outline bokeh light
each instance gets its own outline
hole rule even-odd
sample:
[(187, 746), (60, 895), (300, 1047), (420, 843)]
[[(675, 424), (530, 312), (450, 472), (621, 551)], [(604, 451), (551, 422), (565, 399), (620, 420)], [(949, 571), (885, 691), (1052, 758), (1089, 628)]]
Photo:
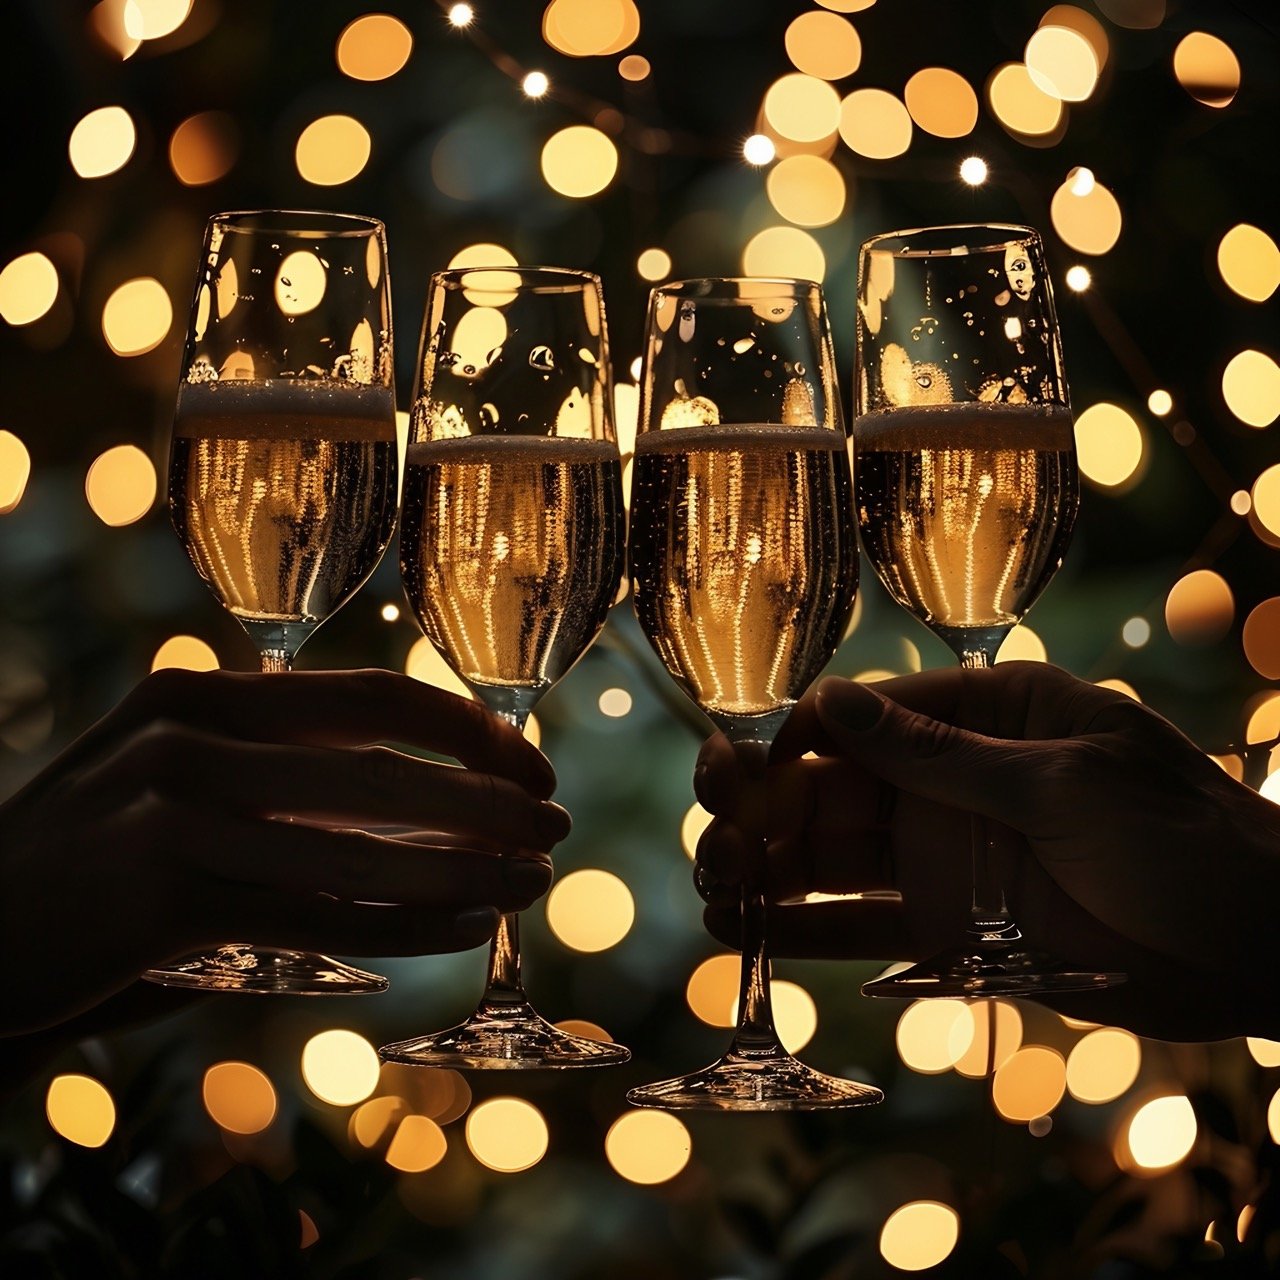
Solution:
[(1012, 661), (1031, 661), (1044, 662), (1048, 661), (1048, 652), (1043, 640), (1030, 626), (1020, 623), (1011, 628), (1000, 647), (994, 660), (998, 663)]
[(1023, 63), (1007, 63), (998, 68), (987, 83), (987, 98), (990, 109), (1002, 126), (1012, 133), (1036, 137), (1053, 133), (1062, 120), (1065, 109), (1061, 100), (1047, 93), (1036, 84)]
[(521, 82), (521, 88), (525, 95), (532, 99), (537, 99), (542, 97), (549, 91), (550, 83), (548, 76), (543, 72), (534, 70), (525, 75)]
[(751, 238), (743, 250), (742, 261), (743, 275), (768, 278), (793, 278), (822, 282), (826, 269), (825, 255), (817, 241), (806, 231), (791, 226), (775, 226), (764, 229)]
[(129, 35), (141, 41), (160, 39), (177, 31), (190, 15), (193, 7), (193, 0), (128, 0), (124, 7), (124, 25)]
[(105, 1086), (96, 1079), (80, 1074), (61, 1074), (54, 1077), (47, 1090), (45, 1108), (47, 1119), (56, 1133), (73, 1144), (90, 1148), (100, 1148), (108, 1141), (115, 1127), (116, 1111), (111, 1095)]
[(658, 282), (668, 277), (672, 269), (672, 261), (669, 254), (661, 248), (653, 247), (642, 251), (637, 258), (637, 271), (642, 279), (652, 282)]
[(348, 1123), (348, 1135), (352, 1141), (367, 1149), (373, 1149), (393, 1136), (396, 1123), (407, 1114), (408, 1105), (404, 1099), (398, 1096), (382, 1094), (362, 1103), (352, 1111)]
[(772, 162), (776, 155), (776, 147), (771, 138), (763, 134), (753, 134), (744, 140), (742, 151), (743, 157), (748, 163), (758, 167), (766, 165)]
[(711, 823), (714, 817), (696, 801), (687, 811), (682, 821), (680, 834), (681, 844), (686, 856), (692, 861), (696, 856), (697, 843), (702, 834)]
[(961, 162), (959, 173), (962, 180), (972, 186), (978, 186), (985, 182), (988, 176), (988, 166), (982, 158), (977, 156), (968, 156)]
[(857, 89), (842, 100), (840, 106), (839, 129), (841, 138), (854, 152), (866, 158), (882, 160), (902, 155), (910, 146), (913, 128), (911, 115), (902, 101), (887, 91), (873, 88)]
[(30, 454), (22, 440), (9, 431), (0, 429), (0, 515), (8, 514), (18, 506), (25, 492), (31, 471)]
[(168, 335), (173, 319), (172, 303), (163, 285), (152, 277), (142, 277), (129, 280), (117, 287), (108, 298), (102, 311), (102, 332), (107, 343), (115, 354), (127, 357), (143, 355), (159, 346)]
[(956, 1061), (955, 1068), (958, 1074), (973, 1079), (980, 1079), (997, 1070), (1015, 1054), (1022, 1044), (1023, 1030), (1022, 1016), (1016, 1005), (1009, 1001), (987, 999), (972, 1003), (969, 1007), (973, 1020), (973, 1036), (968, 1048)]
[(813, 10), (797, 16), (786, 29), (784, 41), (787, 54), (798, 71), (828, 81), (843, 79), (857, 71), (862, 59), (861, 40), (856, 30), (848, 20), (834, 13)]
[(1170, 636), (1180, 644), (1195, 646), (1215, 643), (1228, 633), (1234, 618), (1234, 596), (1228, 583), (1218, 572), (1205, 569), (1185, 574), (1171, 589), (1165, 603), (1165, 620)]
[(512, 1097), (496, 1097), (479, 1104), (468, 1115), (465, 1131), (467, 1144), (475, 1158), (483, 1165), (498, 1172), (511, 1173), (522, 1171), (538, 1163), (546, 1153), (549, 1143), (549, 1131), (542, 1113), (531, 1103)]
[[(775, 1030), (782, 1045), (789, 1053), (798, 1053), (808, 1044), (817, 1028), (818, 1017), (816, 1004), (808, 991), (798, 984), (787, 980), (771, 979), (770, 984), (770, 996)], [(739, 1012), (739, 1003), (736, 992), (730, 1008), (730, 1025), (736, 1024)]]
[(979, 107), (977, 95), (967, 80), (957, 72), (943, 67), (926, 67), (914, 73), (904, 87), (904, 102), (914, 123), (924, 131), (938, 137), (955, 138), (965, 136), (972, 131), (977, 122)]
[(1025, 47), (1024, 60), (1027, 71), (1036, 86), (1046, 93), (1067, 102), (1082, 102), (1089, 98), (1096, 87), (1100, 68), (1098, 57), (1091, 42), (1081, 32), (1065, 26), (1041, 25), (1030, 37)]
[(465, 28), (474, 21), (474, 11), (471, 5), (467, 3), (455, 3), (450, 6), (447, 15), (449, 23), (456, 28)]
[(1122, 27), (1139, 30), (1152, 30), (1160, 26), (1166, 16), (1166, 0), (1095, 0), (1098, 8), (1109, 20)]
[(191, 635), (176, 635), (164, 641), (157, 650), (152, 660), (150, 670), (154, 672), (163, 669), (181, 669), (195, 671), (217, 670), (219, 663), (216, 653), (207, 642)]
[(801, 153), (782, 159), (770, 170), (766, 180), (766, 191), (771, 204), (780, 216), (793, 223), (806, 227), (825, 226), (837, 220), (844, 211), (846, 197), (845, 180), (835, 165), (823, 157)]
[(542, 28), (543, 39), (553, 48), (572, 57), (602, 56), (620, 53), (638, 38), (641, 25), (640, 13), (634, 0), (554, 0), (543, 13)]
[(1267, 692), (1260, 695), (1247, 709), (1245, 736), (1246, 743), (1251, 744), (1272, 741), (1280, 736), (1280, 692)]
[(1251, 1058), (1260, 1066), (1266, 1068), (1280, 1067), (1280, 1042), (1268, 1039), (1255, 1037), (1247, 1037), (1245, 1043)]
[(1274, 535), (1280, 538), (1280, 464), (1275, 464), (1265, 469), (1256, 479), (1249, 494), (1250, 502), (1249, 506), (1254, 516), (1264, 529)]
[(306, 126), (298, 138), (295, 149), (295, 161), (298, 172), (305, 181), (322, 186), (337, 186), (351, 181), (364, 169), (370, 158), (373, 143), (367, 130), (356, 118), (343, 114), (332, 114), (318, 118)]
[(971, 1047), (975, 1033), (975, 1022), (971, 1006), (963, 1000), (944, 998), (932, 998), (915, 1001), (906, 1008), (898, 1021), (895, 1037), (899, 1057), (908, 1068), (922, 1074), (938, 1074), (952, 1069)]
[(1168, 1095), (1149, 1100), (1138, 1108), (1120, 1134), (1117, 1150), (1123, 1164), (1139, 1170), (1160, 1171), (1173, 1167), (1186, 1158), (1195, 1143), (1198, 1131), (1197, 1121), (1189, 1099), (1182, 1095)]
[(1231, 228), (1220, 241), (1217, 252), (1217, 264), (1223, 280), (1234, 293), (1250, 301), (1259, 302), (1267, 300), (1280, 284), (1280, 248), (1266, 232), (1249, 224), (1241, 223)]
[(780, 137), (797, 142), (816, 142), (828, 138), (837, 131), (841, 120), (841, 105), (839, 95), (828, 82), (799, 72), (782, 76), (770, 86), (764, 97), (762, 109), (766, 122)]
[(558, 880), (546, 898), (546, 917), (551, 930), (561, 942), (572, 949), (584, 952), (598, 952), (617, 945), (628, 933), (635, 919), (635, 901), (625, 882), (611, 872), (595, 869), (583, 869), (569, 873)]
[(238, 151), (238, 131), (231, 116), (222, 111), (206, 111), (188, 117), (176, 127), (170, 139), (168, 153), (170, 166), (180, 182), (187, 186), (207, 185), (224, 177), (235, 164)]
[(1103, 489), (1119, 489), (1128, 485), (1136, 478), (1144, 458), (1143, 434), (1136, 420), (1120, 406), (1105, 401), (1086, 408), (1075, 420), (1075, 436), (1079, 470), (1086, 480)]
[(904, 1271), (922, 1271), (938, 1265), (952, 1253), (959, 1239), (959, 1216), (950, 1206), (936, 1201), (914, 1201), (901, 1206), (889, 1216), (882, 1227), (879, 1242), (879, 1253), (890, 1265)]
[(137, 139), (136, 129), (130, 114), (122, 107), (113, 105), (95, 109), (84, 116), (75, 126), (70, 136), (68, 146), (70, 160), (73, 168), (80, 177), (90, 179), (106, 176), (119, 170), (127, 163), (134, 151)]
[(247, 1135), (258, 1133), (269, 1127), (277, 1112), (277, 1096), (270, 1079), (258, 1068), (246, 1062), (224, 1061), (211, 1066), (205, 1073), (202, 1083), (202, 1097), (205, 1108), (212, 1120), (221, 1128), (232, 1133)]
[(441, 1127), (432, 1119), (424, 1115), (410, 1114), (401, 1119), (384, 1157), (387, 1164), (401, 1172), (420, 1173), (437, 1166), (447, 1153), (447, 1140)]
[(621, 59), (618, 65), (618, 71), (620, 76), (629, 82), (636, 83), (642, 82), (650, 76), (652, 68), (648, 59), (640, 55), (630, 54)]
[(1097, 256), (1104, 254), (1114, 247), (1121, 233), (1123, 220), (1119, 204), (1108, 188), (1096, 181), (1082, 194), (1077, 194), (1072, 181), (1068, 180), (1057, 189), (1051, 202), (1050, 215), (1056, 232), (1068, 246), (1079, 252)]
[(471, 691), (424, 635), (412, 645), (405, 659), (404, 672), (411, 677), (466, 698), (474, 698)]
[(1239, 61), (1229, 45), (1217, 37), (1198, 31), (1187, 34), (1176, 47), (1173, 60), (1174, 71), (1179, 83), (1198, 102), (1214, 108), (1223, 108), (1230, 104), (1240, 87), (1241, 77)]
[(1174, 402), (1170, 393), (1163, 389), (1154, 389), (1148, 397), (1148, 409), (1153, 415), (1161, 417), (1168, 415), (1172, 410)]
[(1128, 619), (1121, 628), (1121, 636), (1124, 643), (1130, 648), (1137, 649), (1144, 647), (1150, 640), (1152, 632), (1150, 623), (1144, 618), (1140, 616), (1135, 616)]
[(1076, 264), (1069, 268), (1065, 274), (1065, 284), (1075, 292), (1084, 292), (1092, 285), (1092, 277), (1088, 268), (1080, 264)]
[(601, 714), (609, 718), (622, 718), (629, 714), (633, 705), (633, 700), (631, 695), (625, 688), (612, 687), (602, 691), (597, 701), (597, 705)]
[(46, 315), (56, 301), (59, 287), (58, 273), (52, 261), (42, 252), (29, 252), (12, 259), (0, 273), (0, 315), (9, 325), (22, 326), (33, 323)]
[(1245, 655), (1251, 666), (1267, 680), (1280, 679), (1280, 597), (1272, 597), (1261, 602), (1249, 613), (1244, 625), (1242, 638)]
[(377, 1086), (379, 1078), (379, 1058), (368, 1040), (354, 1031), (343, 1029), (331, 1029), (312, 1036), (304, 1047), (301, 1060), (302, 1075), (309, 1089), (321, 1100), (337, 1106), (351, 1106), (369, 1097)]
[(1023, 1123), (1050, 1114), (1062, 1099), (1066, 1088), (1066, 1064), (1061, 1054), (1054, 1049), (1040, 1045), (1026, 1045), (1019, 1049), (996, 1070), (992, 1088), (992, 1102), (999, 1114), (1008, 1121)]
[(685, 1168), (692, 1153), (692, 1140), (687, 1128), (676, 1116), (658, 1110), (642, 1110), (624, 1114), (613, 1123), (607, 1132), (604, 1143), (606, 1156), (610, 1164), (619, 1175), (631, 1182), (643, 1185), (654, 1185), (669, 1181)]
[(691, 1011), (702, 1021), (714, 1027), (732, 1027), (735, 1021), (734, 1012), (739, 993), (741, 970), (741, 958), (733, 954), (723, 954), (710, 957), (699, 964), (686, 984), (686, 999)]
[(413, 39), (409, 28), (396, 17), (383, 13), (370, 13), (357, 18), (344, 28), (337, 42), (335, 56), (339, 70), (353, 79), (369, 82), (381, 81), (394, 75), (404, 67), (412, 53)]
[(1280, 365), (1270, 356), (1260, 351), (1247, 349), (1238, 353), (1228, 362), (1222, 376), (1222, 395), (1229, 409), (1241, 421), (1254, 428), (1266, 428), (1280, 416)]
[(1066, 1065), (1066, 1086), (1072, 1097), (1079, 1101), (1092, 1104), (1107, 1103), (1119, 1097), (1134, 1085), (1141, 1067), (1141, 1045), (1137, 1037), (1125, 1030), (1116, 1028), (1099, 1028), (1088, 1033), (1075, 1044), (1069, 1053)]
[(149, 512), (156, 498), (158, 486), (156, 471), (151, 459), (135, 445), (121, 445), (106, 449), (91, 465), (86, 475), (85, 490), (87, 500), (93, 513), (108, 526), (117, 527), (134, 523)]
[(602, 192), (612, 181), (618, 169), (618, 153), (616, 147), (606, 134), (591, 126), (573, 125), (560, 130), (549, 138), (541, 151), (541, 171), (548, 186), (559, 194), (572, 198), (587, 198)]
[(1142, 700), (1136, 688), (1128, 682), (1119, 678), (1107, 678), (1094, 682), (1098, 687), (1112, 690), (1132, 699), (1137, 702), (1141, 702)]
[(1085, 10), (1070, 4), (1055, 4), (1044, 12), (1039, 19), (1039, 27), (1051, 26), (1062, 27), (1078, 33), (1088, 42), (1094, 54), (1099, 72), (1105, 67), (1110, 54), (1110, 44), (1105, 27), (1097, 18)]

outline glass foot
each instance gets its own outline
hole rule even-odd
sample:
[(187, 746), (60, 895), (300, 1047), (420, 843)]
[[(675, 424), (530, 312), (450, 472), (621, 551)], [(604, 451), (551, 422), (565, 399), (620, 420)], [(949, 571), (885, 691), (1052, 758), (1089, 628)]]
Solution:
[(438, 1033), (381, 1047), (378, 1054), (386, 1061), (410, 1065), (481, 1069), (561, 1069), (619, 1065), (630, 1060), (630, 1051), (621, 1045), (572, 1035), (549, 1024), (527, 1003), (502, 1005), (485, 1002), (462, 1024)]
[(148, 970), (142, 976), (147, 980), (162, 986), (215, 991), (231, 991), (252, 994), (313, 995), (374, 994), (387, 990), (389, 983), (385, 977), (358, 969), (328, 957), (313, 953), (241, 944), (228, 944), (207, 955), (192, 956), (166, 967)]
[(911, 967), (869, 981), (860, 988), (865, 996), (900, 998), (1010, 996), (1101, 990), (1127, 981), (1125, 973), (1089, 969), (1061, 960), (1047, 953), (1029, 949), (1021, 941), (973, 943), (943, 951)]
[(878, 1104), (884, 1096), (880, 1089), (826, 1075), (785, 1054), (755, 1060), (732, 1050), (711, 1066), (689, 1075), (631, 1089), (625, 1097), (634, 1106), (679, 1110), (720, 1111), (776, 1111), (850, 1108)]

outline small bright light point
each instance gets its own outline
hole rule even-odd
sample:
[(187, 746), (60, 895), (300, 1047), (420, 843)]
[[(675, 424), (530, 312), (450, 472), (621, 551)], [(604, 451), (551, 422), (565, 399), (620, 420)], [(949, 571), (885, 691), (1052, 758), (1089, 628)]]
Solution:
[(618, 1174), (629, 1181), (643, 1185), (653, 1185), (668, 1181), (683, 1170), (691, 1156), (691, 1138), (688, 1130), (676, 1116), (660, 1111), (634, 1111), (623, 1115), (610, 1127), (605, 1139), (605, 1150), (608, 1161)]
[(1252, 498), (1247, 490), (1237, 490), (1230, 498), (1230, 508), (1235, 515), (1242, 516), (1247, 516), (1252, 508)]
[(278, 1111), (276, 1093), (268, 1077), (259, 1069), (245, 1062), (223, 1061), (206, 1070), (202, 1086), (202, 1096), (206, 1110), (215, 1123), (224, 1130), (241, 1135), (255, 1134), (269, 1127)]
[(770, 138), (762, 134), (753, 134), (743, 142), (742, 152), (744, 159), (750, 164), (757, 166), (763, 166), (768, 164), (775, 158), (776, 150), (774, 143)]
[(474, 11), (471, 5), (463, 3), (453, 4), (448, 13), (448, 20), (455, 28), (463, 28), (471, 24), (474, 19)]
[(1151, 635), (1151, 626), (1144, 618), (1134, 617), (1125, 622), (1121, 632), (1124, 643), (1131, 648), (1138, 649), (1143, 647), (1149, 642)]
[(301, 1065), (304, 1080), (315, 1095), (322, 1100), (338, 1106), (349, 1106), (362, 1101), (372, 1094), (378, 1084), (380, 1063), (375, 1050), (364, 1037), (350, 1030), (334, 1029), (314, 1035), (304, 1047)]
[(1092, 191), (1095, 185), (1095, 177), (1091, 169), (1083, 166), (1077, 166), (1068, 173), (1067, 180), (1071, 193), (1077, 196), (1086, 196)]
[(611, 718), (620, 718), (629, 714), (633, 704), (632, 697), (627, 690), (620, 688), (610, 688), (602, 692), (598, 700), (598, 707), (602, 715)]
[(115, 1125), (116, 1111), (110, 1093), (98, 1080), (79, 1074), (65, 1074), (54, 1077), (46, 1094), (46, 1115), (51, 1126), (61, 1137), (74, 1144), (90, 1148), (102, 1147), (110, 1137)]
[(891, 1266), (904, 1271), (923, 1271), (938, 1265), (954, 1250), (959, 1234), (959, 1217), (952, 1207), (933, 1201), (917, 1201), (903, 1205), (893, 1212), (885, 1222), (879, 1238), (879, 1249), (882, 1256)]
[(546, 1122), (540, 1111), (530, 1103), (514, 1097), (498, 1097), (487, 1100), (475, 1107), (468, 1116), (465, 1129), (466, 1141), (476, 1159), (485, 1166), (498, 1172), (515, 1173), (531, 1167), (542, 1159), (548, 1148), (549, 1134)]
[(637, 258), (637, 272), (644, 279), (651, 282), (659, 281), (668, 277), (672, 269), (672, 261), (670, 255), (661, 248), (654, 247), (643, 250)]
[(1148, 408), (1153, 415), (1162, 417), (1167, 415), (1173, 408), (1173, 398), (1167, 390), (1158, 389), (1151, 392), (1148, 399)]
[(970, 156), (961, 163), (959, 171), (962, 180), (972, 186), (981, 185), (986, 179), (988, 175), (988, 166), (984, 160), (976, 156)]
[(1187, 1097), (1175, 1095), (1153, 1099), (1142, 1106), (1133, 1116), (1122, 1139), (1126, 1144), (1133, 1163), (1141, 1169), (1152, 1170), (1166, 1169), (1181, 1162), (1190, 1152), (1196, 1140), (1198, 1127), (1193, 1109)]
[(1065, 278), (1066, 285), (1075, 292), (1083, 292), (1091, 286), (1091, 274), (1086, 266), (1076, 265), (1068, 269)]
[(538, 71), (532, 71), (525, 76), (522, 82), (522, 89), (526, 96), (535, 99), (539, 98), (546, 94), (550, 86), (549, 80), (545, 73)]
[(635, 357), (630, 366), (630, 373), (633, 381), (639, 382), (642, 366), (642, 361), (640, 357)]

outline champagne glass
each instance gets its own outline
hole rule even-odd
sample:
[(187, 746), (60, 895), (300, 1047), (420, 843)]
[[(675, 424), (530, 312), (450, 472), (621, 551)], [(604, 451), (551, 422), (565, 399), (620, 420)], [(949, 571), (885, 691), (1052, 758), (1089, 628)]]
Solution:
[[(288, 672), (301, 645), (371, 574), (391, 539), (397, 504), (397, 466), (390, 302), (384, 227), (375, 219), (329, 213), (270, 210), (219, 214), (208, 221), (191, 311), (171, 443), (168, 502), (173, 526), (201, 577), (247, 633), (259, 653), (263, 672)], [(367, 993), (386, 990), (387, 979), (312, 953), (231, 943), (144, 975), (163, 985), (281, 994)]]
[[(859, 261), (854, 452), (856, 501), (864, 550), (893, 598), (944, 641), (965, 669), (988, 668), (1007, 633), (1024, 616), (1062, 564), (1077, 512), (1079, 490), (1071, 415), (1057, 320), (1040, 236), (1027, 226), (956, 225), (883, 234), (863, 244)], [(972, 819), (973, 896), (966, 936), (937, 956), (865, 984), (865, 994), (896, 997), (1010, 995), (1103, 988), (1123, 980), (1122, 974), (1092, 970), (1045, 954), (1024, 940), (991, 864), (988, 824), (977, 814)]]
[[(630, 569), (637, 619), (675, 682), (730, 740), (748, 770), (762, 771), (771, 742), (795, 702), (828, 662), (840, 641), (856, 595), (858, 564), (846, 443), (821, 288), (806, 281), (705, 279), (669, 284), (653, 291), (649, 309), (631, 511)], [(742, 973), (737, 1030), (727, 1054), (702, 1071), (630, 1090), (628, 1100), (637, 1105), (675, 1109), (763, 1111), (858, 1106), (881, 1100), (879, 1089), (823, 1075), (787, 1054), (776, 1034), (771, 1014), (763, 887), (749, 874), (742, 894)]]
[[(619, 458), (611, 415), (611, 377), (600, 279), (585, 272), (557, 269), (477, 268), (441, 272), (431, 279), (410, 427), (400, 545), (402, 579), (408, 600), (425, 633), (452, 668), (490, 710), (520, 729), (540, 697), (569, 670), (596, 639), (616, 595), (622, 571), (625, 531)], [(517, 914), (502, 915), (490, 951), (486, 988), (474, 1014), (452, 1029), (382, 1047), (383, 1059), (410, 1064), (481, 1068), (572, 1068), (622, 1063), (631, 1056), (624, 1047), (564, 1033), (543, 1019), (529, 1003), (522, 984)]]

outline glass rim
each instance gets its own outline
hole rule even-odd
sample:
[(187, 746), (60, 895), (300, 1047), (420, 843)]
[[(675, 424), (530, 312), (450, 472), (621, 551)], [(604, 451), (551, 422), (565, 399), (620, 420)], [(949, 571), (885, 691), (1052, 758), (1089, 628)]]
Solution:
[[(799, 277), (719, 276), (693, 277), (666, 282), (652, 287), (651, 296), (692, 297), (713, 301), (755, 302), (761, 298), (782, 297), (794, 297), (804, 294), (822, 294), (821, 282)], [(753, 286), (768, 286), (759, 293), (743, 294), (740, 288), (743, 284)], [(730, 286), (735, 292), (729, 293)]]
[[(430, 289), (462, 290), (468, 293), (510, 294), (517, 289), (545, 293), (568, 293), (589, 286), (602, 290), (601, 277), (595, 273), (577, 268), (493, 264), (484, 266), (453, 267), (431, 274)], [(490, 282), (475, 277), (494, 277)], [(516, 282), (511, 276), (520, 277)]]
[[(887, 252), (896, 258), (938, 258), (1004, 251), (1012, 247), (1042, 243), (1038, 229), (1021, 224), (991, 222), (944, 224), (888, 231), (869, 238), (860, 245), (860, 253)], [(913, 249), (911, 241), (947, 238), (946, 245), (925, 245)], [(976, 237), (981, 243), (967, 243), (957, 237), (966, 232), (984, 233)], [(900, 247), (890, 246), (893, 241), (900, 242)]]
[(225, 232), (275, 234), (330, 238), (356, 238), (373, 234), (381, 236), (385, 233), (385, 224), (373, 216), (321, 210), (285, 209), (266, 209), (225, 211), (209, 216), (208, 227), (217, 227)]

